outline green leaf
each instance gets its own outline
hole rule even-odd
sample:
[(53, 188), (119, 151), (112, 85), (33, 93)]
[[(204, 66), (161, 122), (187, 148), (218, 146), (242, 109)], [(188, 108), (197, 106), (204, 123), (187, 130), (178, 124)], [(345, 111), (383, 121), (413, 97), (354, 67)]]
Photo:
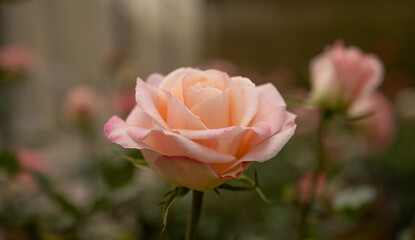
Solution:
[(133, 179), (135, 168), (132, 166), (130, 162), (126, 162), (124, 161), (123, 160), (121, 164), (115, 164), (108, 161), (103, 161), (101, 171), (101, 173), (106, 184), (112, 189), (116, 189), (121, 187), (125, 185)]
[(80, 219), (82, 216), (82, 214), (75, 205), (68, 201), (62, 194), (55, 192), (50, 192), (49, 195), (57, 204), (63, 212), (67, 213), (67, 214), (71, 215), (76, 219)]
[(37, 182), (42, 188), (43, 189), (50, 189), (51, 187), (51, 183), (49, 179), (43, 174), (38, 172), (34, 172), (32, 173), (35, 178), (36, 178)]
[(20, 168), (19, 162), (18, 161), (16, 157), (12, 152), (8, 151), (4, 151), (0, 152), (0, 168), (4, 170), (6, 173), (10, 174), (14, 174), (18, 172)]
[[(119, 152), (114, 150), (114, 153), (120, 157), (130, 162), (135, 166), (139, 168), (148, 169), (149, 167), (147, 163), (144, 158), (136, 157), (134, 156), (141, 156), (143, 155), (138, 155), (137, 152), (133, 152), (132, 156), (128, 156)], [(139, 152), (140, 154), (142, 153), (140, 152)]]
[(54, 190), (50, 181), (44, 174), (33, 172), (33, 175), (37, 181), (37, 182), (42, 189), (50, 199), (54, 201), (61, 210), (65, 213), (72, 216), (76, 219), (81, 219), (82, 215), (81, 211), (63, 195), (59, 193)]
[(182, 187), (176, 187), (175, 189), (167, 193), (168, 194), (164, 196), (169, 198), (165, 201), (160, 204), (164, 204), (162, 218), (162, 222), (160, 236), (160, 238), (165, 231), (167, 224), (167, 220), (169, 211), (171, 207), (177, 200), (181, 199), (186, 196), (189, 192), (190, 191), (188, 188)]

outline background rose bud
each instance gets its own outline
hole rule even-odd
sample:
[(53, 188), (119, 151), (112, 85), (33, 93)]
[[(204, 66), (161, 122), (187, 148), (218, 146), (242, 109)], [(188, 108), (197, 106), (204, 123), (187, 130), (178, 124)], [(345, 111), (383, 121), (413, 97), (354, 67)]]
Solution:
[[(327, 184), (327, 179), (325, 174), (322, 174), (318, 175), (315, 182), (316, 186), (313, 186), (313, 173), (311, 172), (307, 172), (298, 180), (297, 191), (298, 199), (301, 203), (305, 203), (311, 200), (313, 194), (317, 197), (321, 196), (323, 194)], [(312, 192), (315, 191), (314, 193)]]
[(340, 109), (344, 110), (355, 101), (359, 99), (367, 96), (381, 83), (383, 76), (383, 66), (379, 59), (374, 56), (366, 54), (356, 47), (349, 47), (345, 48), (342, 42), (337, 42), (332, 46), (328, 47), (322, 54), (315, 57), (310, 64), (310, 69), (312, 89), (312, 100), (331, 109)]
[(22, 73), (27, 72), (33, 69), (34, 63), (34, 55), (28, 48), (23, 45), (15, 44), (4, 46), (0, 48), (0, 70), (7, 71), (5, 72)]
[(71, 90), (70, 90), (66, 97), (64, 104), (64, 113), (66, 118), (70, 121), (77, 123), (89, 123), (98, 115), (99, 109), (99, 103), (98, 98), (96, 94), (93, 90), (86, 86), (79, 86)]
[(115, 142), (126, 148), (140, 148), (150, 167), (166, 180), (177, 186), (184, 186), (194, 190), (205, 191), (215, 188), (230, 179), (236, 178), (251, 162), (256, 161), (260, 162), (268, 160), (277, 154), (293, 134), (296, 126), (294, 122), (296, 116), (286, 111), (286, 105), (276, 88), (271, 84), (265, 84), (256, 87), (249, 79), (241, 77), (229, 77), (226, 73), (213, 70), (202, 71), (190, 68), (181, 68), (174, 71), (165, 77), (157, 74), (150, 76), (146, 83), (137, 78), (136, 95), (137, 105), (130, 114), (125, 121), (114, 115), (105, 126), (105, 133), (108, 140)]
[(17, 151), (17, 158), (20, 165), (21, 169), (17, 174), (17, 178), (20, 184), (25, 185), (38, 186), (34, 179), (32, 173), (35, 172), (44, 173), (48, 171), (49, 167), (44, 157), (38, 152), (34, 150), (25, 148), (19, 148)]

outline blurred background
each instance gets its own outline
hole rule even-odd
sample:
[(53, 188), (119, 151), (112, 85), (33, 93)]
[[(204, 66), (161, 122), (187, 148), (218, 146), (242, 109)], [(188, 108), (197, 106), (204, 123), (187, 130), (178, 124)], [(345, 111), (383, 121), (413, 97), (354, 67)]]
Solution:
[[(0, 172), (0, 239), (158, 239), (161, 209), (158, 204), (170, 186), (150, 171), (137, 169), (112, 151), (124, 151), (106, 142), (102, 128), (108, 118), (115, 114), (125, 117), (134, 105), (134, 89), (136, 76), (145, 79), (153, 72), (166, 74), (179, 67), (215, 68), (236, 75), (246, 76), (257, 84), (272, 82), (284, 97), (306, 99), (309, 90), (308, 65), (311, 59), (337, 40), (377, 55), (385, 65), (384, 81), (380, 89), (385, 95), (389, 111), (387, 119), (381, 119), (376, 132), (367, 134), (366, 126), (340, 124), (333, 127), (329, 146), (335, 161), (340, 166), (324, 184), (326, 189), (325, 202), (315, 208), (321, 221), (312, 228), (316, 239), (415, 239), (415, 45), (415, 2), (407, 0), (325, 1), (170, 0), (0, 0), (0, 147), (5, 171)], [(250, 175), (257, 169), (262, 189), (274, 204), (269, 206), (253, 193), (224, 193), (219, 196), (212, 192), (208, 194), (200, 228), (199, 239), (277, 239), (295, 239), (302, 196), (307, 180), (306, 174), (313, 166), (313, 136), (317, 119), (312, 109), (301, 109), (288, 101), (290, 110), (298, 114), (298, 129), (294, 138), (274, 160), (250, 167)], [(181, 239), (186, 224), (189, 199), (185, 198), (173, 207), (164, 239)], [(139, 152), (123, 152), (136, 157)], [(14, 159), (20, 167), (13, 167)]]

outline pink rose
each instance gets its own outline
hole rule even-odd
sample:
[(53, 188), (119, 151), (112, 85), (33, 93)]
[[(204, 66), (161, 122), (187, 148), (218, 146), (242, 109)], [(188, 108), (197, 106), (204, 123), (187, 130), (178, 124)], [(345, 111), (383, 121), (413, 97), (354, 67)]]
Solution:
[(19, 164), (21, 168), (20, 172), (18, 172), (17, 176), (18, 182), (25, 185), (29, 185), (34, 187), (38, 185), (33, 177), (32, 172), (44, 173), (48, 171), (49, 167), (47, 163), (45, 158), (38, 152), (34, 150), (30, 149), (22, 148), (17, 149), (17, 156)]
[(332, 46), (327, 48), (322, 54), (315, 57), (310, 64), (310, 69), (312, 88), (312, 100), (329, 108), (346, 110), (352, 102), (367, 96), (381, 83), (383, 75), (383, 66), (380, 60), (374, 56), (366, 54), (356, 47), (351, 47), (345, 48), (342, 42), (337, 42)]
[(316, 177), (314, 185), (313, 182), (313, 173), (311, 172), (305, 172), (299, 180), (297, 184), (297, 190), (298, 200), (302, 203), (306, 203), (312, 199), (313, 195), (316, 197), (321, 197), (323, 194), (327, 184), (327, 178), (325, 174), (320, 174)]
[(35, 63), (34, 56), (31, 50), (23, 45), (15, 44), (4, 46), (0, 48), (0, 70), (8, 71), (13, 72), (27, 72), (33, 69)]
[(190, 68), (181, 68), (165, 76), (154, 74), (149, 77), (147, 83), (137, 78), (136, 95), (137, 105), (130, 114), (125, 121), (114, 115), (104, 126), (106, 136), (109, 141), (117, 143), (126, 148), (134, 148), (141, 149), (144, 156), (150, 167), (162, 177), (176, 186), (184, 186), (194, 190), (205, 191), (212, 189), (239, 175), (253, 161), (262, 162), (274, 157), (292, 136), (295, 130), (295, 115), (286, 111), (286, 104), (277, 90), (272, 84), (265, 84), (256, 87), (249, 79), (241, 77), (229, 77), (226, 73), (215, 70), (202, 71)]
[(86, 86), (79, 86), (70, 90), (67, 95), (64, 104), (64, 113), (66, 118), (71, 121), (77, 123), (89, 123), (96, 118), (99, 112), (99, 102), (98, 97), (93, 89)]

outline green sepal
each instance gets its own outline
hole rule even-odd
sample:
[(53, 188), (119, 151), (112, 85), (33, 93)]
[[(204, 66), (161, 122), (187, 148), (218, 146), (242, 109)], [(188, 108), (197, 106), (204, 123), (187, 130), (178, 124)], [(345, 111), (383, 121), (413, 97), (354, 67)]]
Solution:
[(213, 189), (215, 193), (219, 196), (220, 196), (220, 191), (219, 193), (218, 188), (215, 188)]
[(168, 198), (167, 200), (160, 203), (160, 205), (164, 205), (163, 209), (162, 218), (160, 237), (162, 236), (166, 229), (167, 223), (168, 213), (171, 207), (176, 201), (181, 199), (187, 195), (189, 192), (191, 190), (185, 187), (176, 187), (171, 191), (167, 192), (164, 196), (164, 198)]
[(312, 108), (318, 107), (319, 106), (315, 103), (309, 100), (299, 99), (294, 97), (288, 96), (284, 96), (284, 100), (289, 104), (295, 105), (296, 106)]
[(224, 184), (223, 184), (214, 190), (216, 191), (219, 189), (234, 191), (255, 191), (261, 199), (265, 202), (269, 204), (273, 203), (268, 199), (260, 188), (259, 185), (258, 181), (257, 172), (255, 172), (254, 179), (254, 181), (245, 175), (240, 175), (239, 177)]
[(115, 150), (114, 149), (114, 153), (120, 157), (130, 162), (135, 166), (139, 168), (145, 169), (149, 169), (148, 163), (146, 162), (144, 158), (137, 158), (123, 154)]
[(362, 120), (369, 117), (373, 115), (374, 113), (373, 111), (369, 111), (362, 114), (353, 116), (341, 116), (341, 119), (348, 122), (353, 122), (357, 121)]

